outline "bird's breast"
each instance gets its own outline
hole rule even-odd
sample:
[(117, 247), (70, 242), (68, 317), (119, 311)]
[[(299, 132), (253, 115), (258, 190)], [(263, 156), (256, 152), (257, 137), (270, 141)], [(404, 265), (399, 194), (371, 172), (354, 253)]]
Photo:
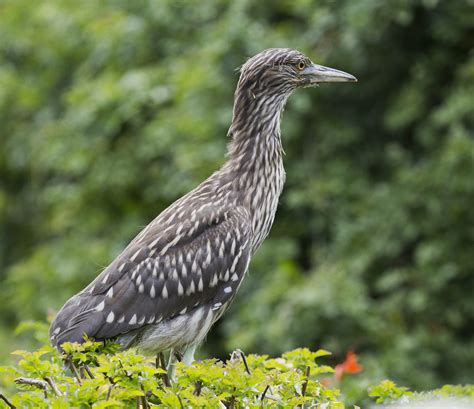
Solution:
[(253, 235), (252, 244), (252, 254), (255, 252), (270, 232), (275, 216), (276, 211), (278, 206), (279, 198), (282, 192), (285, 180), (285, 173), (282, 162), (274, 166), (266, 168), (262, 168), (260, 176), (256, 178), (257, 183), (248, 190), (247, 201), (248, 205), (251, 210)]

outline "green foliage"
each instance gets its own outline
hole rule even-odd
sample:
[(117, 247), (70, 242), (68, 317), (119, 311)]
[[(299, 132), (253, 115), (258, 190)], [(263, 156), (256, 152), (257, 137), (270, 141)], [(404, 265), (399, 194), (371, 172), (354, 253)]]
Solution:
[[(277, 358), (270, 358), (266, 355), (246, 355), (239, 350), (234, 351), (226, 362), (215, 359), (211, 359), (195, 362), (189, 367), (177, 362), (175, 379), (170, 383), (167, 371), (153, 359), (146, 358), (132, 350), (120, 351), (117, 344), (87, 341), (82, 344), (63, 344), (64, 352), (61, 356), (56, 349), (48, 345), (34, 352), (20, 351), (12, 352), (21, 359), (14, 365), (0, 367), (0, 390), (10, 403), (19, 408), (65, 408), (88, 407), (98, 408), (117, 407), (149, 407), (252, 408), (315, 407), (329, 409), (339, 409), (350, 408), (344, 382), (340, 385), (342, 392), (333, 385), (328, 385), (327, 375), (334, 372), (333, 367), (319, 363), (322, 357), (328, 356), (329, 352), (323, 350), (313, 351), (301, 348), (288, 352)], [(415, 393), (386, 380), (369, 389), (369, 396), (383, 404), (424, 399), (435, 396), (452, 397), (462, 397), (470, 402), (474, 401), (474, 385), (447, 385), (429, 392)], [(366, 392), (359, 386), (359, 395), (363, 405), (368, 405)], [(4, 401), (0, 400), (0, 408), (9, 407)]]
[(378, 385), (374, 386), (369, 389), (369, 396), (375, 398), (376, 398), (376, 403), (385, 403), (398, 400), (403, 397), (412, 397), (414, 392), (410, 392), (407, 387), (397, 387), (393, 381), (388, 380), (384, 380)]
[[(57, 351), (48, 345), (35, 352), (17, 351), (13, 353), (22, 357), (17, 366), (0, 367), (0, 386), (11, 393), (8, 398), (13, 405), (23, 408), (43, 408), (92, 407), (96, 408), (117, 407), (129, 407), (140, 404), (150, 407), (198, 407), (205, 408), (228, 407), (236, 408), (285, 407), (295, 407), (299, 405), (319, 405), (328, 409), (343, 409), (344, 405), (339, 399), (339, 390), (327, 388), (320, 383), (320, 374), (331, 372), (332, 368), (317, 363), (316, 358), (327, 355), (326, 351), (311, 352), (305, 348), (286, 353), (280, 358), (270, 359), (266, 356), (250, 355), (246, 357), (242, 352), (236, 351), (227, 362), (212, 359), (194, 363), (191, 367), (177, 363), (176, 380), (168, 387), (166, 381), (166, 370), (155, 366), (154, 361), (137, 354), (132, 350), (117, 352), (115, 345), (89, 342), (82, 344), (64, 344), (65, 358), (71, 369), (65, 370), (63, 361)], [(34, 380), (39, 385), (43, 380), (49, 381), (43, 389), (32, 385)], [(20, 391), (15, 391), (12, 387), (16, 379)]]
[(388, 377), (414, 388), (431, 388), (444, 383), (464, 383), (471, 379), (474, 365), (473, 231), (474, 175), (474, 59), (472, 48), (474, 9), (470, 1), (285, 0), (235, 1), (210, 0), (191, 7), (186, 2), (170, 0), (91, 2), (52, 0), (5, 0), (0, 2), (0, 280), (0, 357), (7, 359), (8, 350), (38, 347), (47, 340), (33, 341), (27, 332), (13, 339), (12, 330), (22, 320), (43, 319), (54, 312), (110, 262), (142, 227), (176, 198), (188, 191), (222, 163), (232, 110), (232, 95), (238, 76), (235, 70), (247, 57), (269, 46), (290, 46), (304, 51), (317, 62), (353, 73), (360, 80), (356, 85), (332, 84), (298, 92), (290, 100), (282, 122), (287, 182), (272, 233), (252, 262), (250, 272), (230, 312), (209, 337), (203, 355), (223, 357), (236, 348), (273, 355), (301, 346), (330, 349), (339, 362), (349, 349), (355, 349), (363, 358), (365, 384)]
[(441, 388), (433, 391), (434, 394), (442, 396), (462, 396), (469, 397), (474, 399), (474, 385), (445, 385)]
[(474, 403), (474, 385), (444, 385), (443, 387), (427, 392), (411, 392), (407, 387), (398, 387), (393, 381), (385, 380), (379, 384), (370, 388), (369, 389), (369, 396), (375, 399), (376, 403), (385, 404), (393, 403), (402, 400), (406, 402), (424, 400), (434, 397), (449, 397), (462, 398), (470, 403)]

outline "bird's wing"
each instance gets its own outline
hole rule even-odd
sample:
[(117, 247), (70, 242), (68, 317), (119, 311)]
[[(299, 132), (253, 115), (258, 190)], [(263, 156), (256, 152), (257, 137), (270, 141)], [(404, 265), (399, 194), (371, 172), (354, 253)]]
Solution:
[(61, 309), (51, 327), (50, 334), (53, 344), (60, 345), (64, 342), (82, 342), (84, 335), (98, 339), (111, 338), (143, 326), (157, 323), (206, 303), (217, 310), (233, 297), (247, 269), (250, 257), (250, 234), (251, 228), (248, 211), (241, 206), (217, 212), (202, 206), (187, 217), (178, 218), (178, 222), (168, 221), (159, 218), (138, 235), (115, 261), (110, 265), (84, 290), (70, 299)]

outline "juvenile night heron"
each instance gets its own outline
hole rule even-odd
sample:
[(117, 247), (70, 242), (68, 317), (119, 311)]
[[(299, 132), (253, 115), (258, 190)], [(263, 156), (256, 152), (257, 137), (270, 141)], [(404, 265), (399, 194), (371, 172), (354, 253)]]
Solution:
[(314, 86), (322, 82), (336, 82), (357, 81), (354, 76), (341, 71), (313, 64), (309, 58), (296, 50), (278, 48), (266, 50), (249, 59), (242, 67), (235, 95), (233, 118), (228, 134), (230, 138), (227, 161), (221, 168), (193, 190), (175, 202), (148, 225), (100, 275), (84, 289), (67, 301), (56, 317), (50, 329), (51, 342), (59, 348), (63, 342), (82, 342), (85, 335), (98, 340), (116, 338), (125, 348), (136, 347), (145, 353), (153, 354), (170, 349), (183, 355), (184, 363), (192, 362), (195, 349), (203, 340), (213, 324), (221, 317), (233, 300), (243, 280), (251, 258), (270, 231), (285, 178), (280, 130), (281, 115), (288, 97), (297, 88)]

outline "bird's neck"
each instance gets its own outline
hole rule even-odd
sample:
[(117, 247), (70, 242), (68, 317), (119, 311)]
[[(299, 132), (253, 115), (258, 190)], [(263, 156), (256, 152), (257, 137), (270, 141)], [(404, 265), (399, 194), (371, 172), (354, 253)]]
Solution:
[(282, 156), (284, 152), (281, 144), (280, 121), (287, 97), (276, 98), (252, 96), (246, 100), (236, 93), (233, 121), (229, 130), (230, 142), (228, 152), (229, 158), (222, 171), (228, 175), (226, 179), (232, 183), (232, 189), (238, 192), (242, 202), (250, 212), (255, 235), (254, 250), (258, 247), (268, 233), (272, 224), (285, 178)]
[(234, 168), (242, 170), (249, 170), (280, 163), (283, 152), (280, 127), (281, 118), (288, 95), (276, 95), (255, 94), (249, 91), (237, 90), (235, 99), (232, 123), (229, 130), (229, 136), (231, 140), (228, 151), (229, 160)]

